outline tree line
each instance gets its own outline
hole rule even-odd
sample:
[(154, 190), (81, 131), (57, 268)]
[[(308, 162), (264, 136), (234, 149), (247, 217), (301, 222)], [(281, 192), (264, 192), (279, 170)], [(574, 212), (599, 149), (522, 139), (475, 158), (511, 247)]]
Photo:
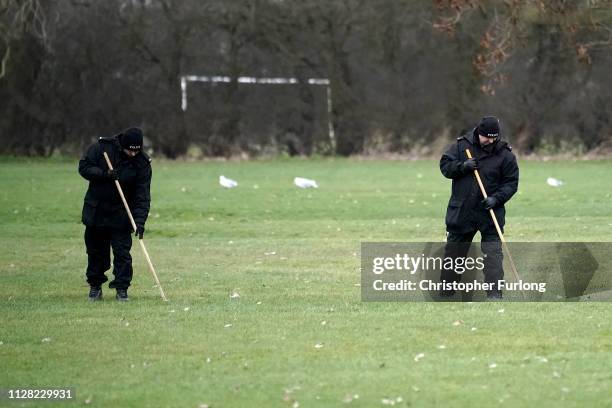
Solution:
[[(301, 154), (431, 153), (476, 123), (481, 115), (494, 114), (502, 119), (502, 131), (515, 147), (526, 153), (559, 149), (601, 150), (612, 146), (612, 75), (612, 5), (609, 0), (301, 0), (0, 0), (0, 153), (27, 155), (76, 154), (99, 136), (110, 136), (129, 126), (141, 126), (156, 154), (179, 158), (193, 149), (206, 156)], [(184, 106), (180, 79), (188, 75), (229, 77), (228, 82), (187, 82), (187, 110)], [(238, 78), (294, 78), (296, 83), (280, 85), (239, 82)], [(327, 79), (330, 85), (309, 85), (311, 78)]]

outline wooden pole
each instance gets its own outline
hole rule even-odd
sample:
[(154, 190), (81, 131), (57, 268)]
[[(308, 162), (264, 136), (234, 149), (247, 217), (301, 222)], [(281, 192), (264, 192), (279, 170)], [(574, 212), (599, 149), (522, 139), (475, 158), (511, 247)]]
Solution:
[[(517, 283), (521, 280), (517, 270), (512, 258), (508, 247), (506, 241), (502, 232), (495, 214), (492, 208), (488, 210), (492, 218), (499, 237), (505, 250), (506, 250), (514, 277)], [(482, 194), (484, 198), (488, 197), (483, 183), (480, 177), (478, 170), (474, 168), (474, 173)], [(468, 159), (472, 159), (471, 151), (468, 149), (465, 150)], [(524, 292), (521, 289), (521, 292), (523, 299), (526, 299)]]
[[(164, 301), (169, 301), (166, 297), (157, 275), (147, 250), (144, 244), (143, 239), (139, 237), (138, 241), (143, 252), (151, 273), (152, 274), (156, 284), (158, 286), (161, 296)], [(120, 196), (124, 206), (126, 210), (134, 232), (136, 232), (137, 228), (135, 222), (124, 194), (118, 180), (114, 180)], [(104, 157), (110, 170), (114, 170), (112, 164), (106, 152), (103, 152)]]

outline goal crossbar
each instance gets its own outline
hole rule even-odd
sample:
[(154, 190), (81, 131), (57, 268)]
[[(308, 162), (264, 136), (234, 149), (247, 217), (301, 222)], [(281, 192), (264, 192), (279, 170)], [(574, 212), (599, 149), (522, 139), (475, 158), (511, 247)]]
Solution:
[[(233, 81), (232, 77), (226, 76), (208, 76), (184, 75), (180, 77), (180, 83), (182, 94), (181, 109), (186, 112), (188, 106), (187, 89), (189, 82), (230, 83)], [(326, 86), (326, 96), (328, 120), (328, 136), (333, 149), (335, 150), (335, 137), (332, 120), (332, 96), (329, 78), (309, 78), (305, 80), (308, 85), (321, 86)], [(291, 85), (300, 84), (300, 79), (289, 77), (253, 77), (241, 76), (236, 78), (236, 82), (240, 84), (282, 85)]]

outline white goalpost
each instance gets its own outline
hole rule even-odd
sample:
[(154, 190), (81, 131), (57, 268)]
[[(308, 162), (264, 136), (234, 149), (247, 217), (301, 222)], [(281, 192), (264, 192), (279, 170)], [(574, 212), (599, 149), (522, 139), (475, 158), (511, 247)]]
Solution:
[[(227, 76), (207, 76), (185, 75), (180, 77), (180, 83), (182, 95), (181, 107), (183, 111), (187, 111), (188, 103), (188, 82), (194, 82), (223, 83), (228, 83), (232, 82), (232, 78)], [(335, 136), (332, 119), (332, 95), (329, 78), (308, 78), (306, 84), (314, 86), (325, 86), (326, 90), (327, 114), (328, 136), (333, 150), (335, 150)], [(298, 78), (268, 77), (250, 77), (242, 76), (235, 79), (238, 84), (280, 85), (294, 85), (299, 83)]]

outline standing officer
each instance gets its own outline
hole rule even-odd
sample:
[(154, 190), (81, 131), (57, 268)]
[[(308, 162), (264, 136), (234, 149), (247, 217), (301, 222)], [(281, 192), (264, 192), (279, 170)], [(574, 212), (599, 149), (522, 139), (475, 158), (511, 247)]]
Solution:
[[(142, 151), (143, 137), (142, 129), (137, 128), (129, 128), (114, 137), (101, 137), (98, 142), (89, 147), (79, 162), (79, 174), (90, 182), (85, 196), (82, 217), (82, 221), (86, 227), (84, 236), (88, 257), (88, 264), (86, 274), (87, 281), (90, 286), (89, 301), (102, 300), (102, 284), (108, 280), (104, 273), (110, 268), (110, 248), (113, 252), (114, 279), (108, 286), (116, 289), (116, 298), (120, 301), (128, 301), (127, 289), (130, 285), (133, 273), (130, 252), (132, 241), (131, 234), (132, 228), (114, 181), (119, 180), (137, 227), (136, 235), (143, 238), (145, 224), (150, 207), (151, 159)], [(103, 152), (107, 153), (115, 170), (108, 168)]]
[[(482, 118), (476, 128), (462, 136), (444, 153), (440, 161), (440, 168), (443, 175), (452, 180), (452, 193), (448, 206), (446, 216), (447, 240), (445, 255), (454, 258), (466, 256), (473, 238), (479, 230), (481, 234), (481, 248), (484, 255), (484, 270), (485, 282), (493, 284), (493, 289), (487, 292), (487, 298), (493, 300), (502, 298), (502, 292), (497, 286), (497, 281), (503, 279), (503, 256), (501, 242), (488, 209), (493, 209), (502, 231), (505, 223), (505, 204), (517, 191), (519, 179), (519, 170), (516, 159), (509, 144), (500, 139), (500, 129), (499, 120), (492, 116)], [(444, 269), (441, 274), (441, 281), (452, 282), (461, 280), (461, 276), (452, 270)], [(489, 197), (484, 199), (473, 173), (477, 168)], [(440, 297), (450, 297), (454, 295), (454, 290), (441, 290)], [(466, 149), (470, 149), (473, 159), (467, 159)]]

